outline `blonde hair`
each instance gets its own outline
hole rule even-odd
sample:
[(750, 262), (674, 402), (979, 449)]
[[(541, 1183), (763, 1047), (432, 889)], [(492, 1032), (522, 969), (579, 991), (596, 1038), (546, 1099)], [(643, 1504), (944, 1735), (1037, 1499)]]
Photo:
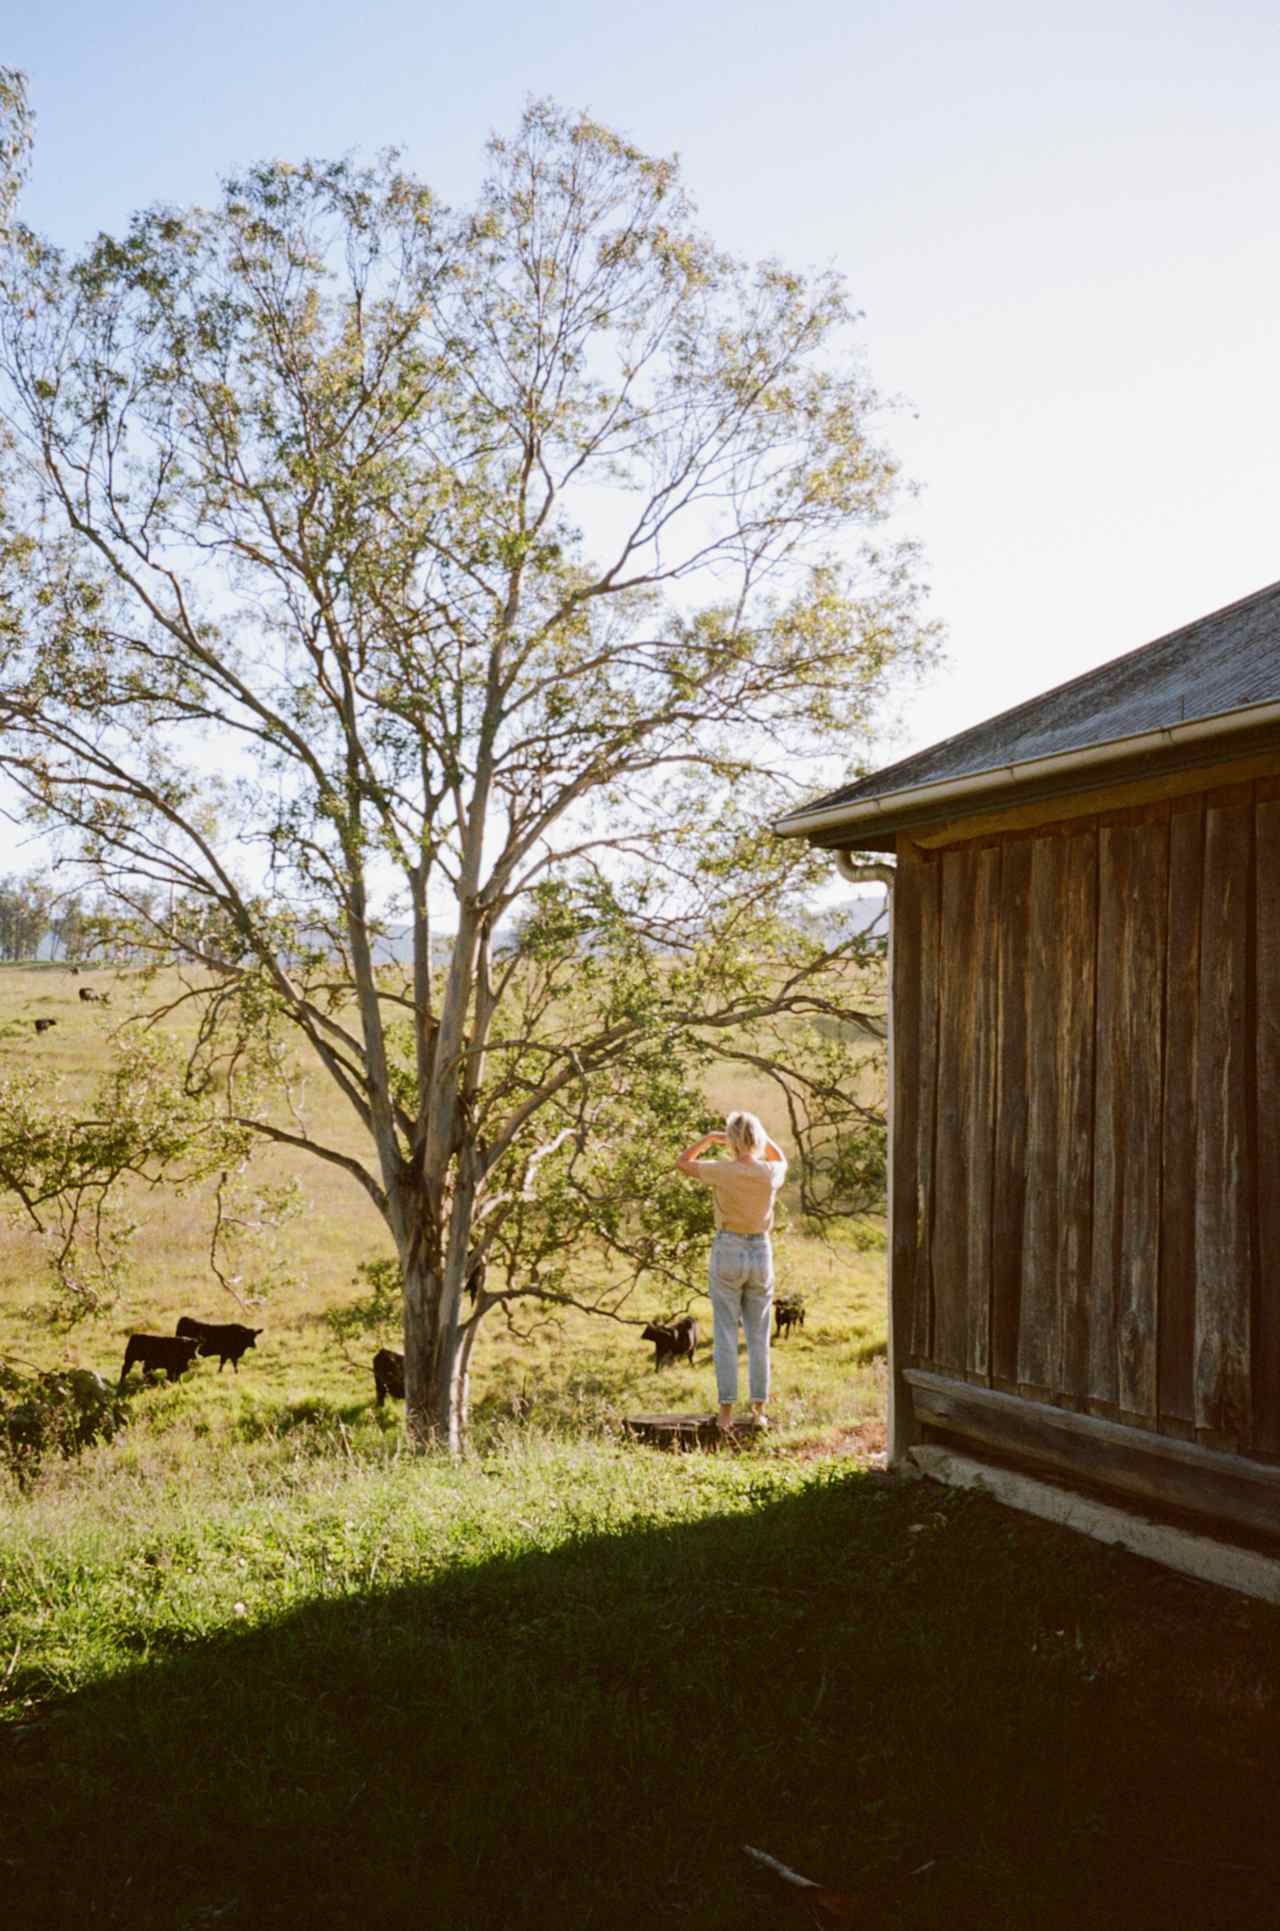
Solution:
[(759, 1118), (750, 1112), (734, 1112), (726, 1118), (726, 1132), (731, 1152), (735, 1158), (761, 1157), (767, 1145), (767, 1134)]

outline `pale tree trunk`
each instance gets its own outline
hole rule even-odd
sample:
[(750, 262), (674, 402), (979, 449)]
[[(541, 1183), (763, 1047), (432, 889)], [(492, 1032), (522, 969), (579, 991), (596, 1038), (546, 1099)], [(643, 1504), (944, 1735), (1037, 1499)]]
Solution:
[(466, 1433), (468, 1370), (475, 1329), (462, 1326), (462, 1307), (473, 1200), (470, 1189), (456, 1183), (446, 1240), (427, 1224), (431, 1206), (426, 1198), (419, 1199), (416, 1223), (400, 1241), (404, 1286), (404, 1341), (407, 1433), (415, 1445), (445, 1447), (453, 1454), (461, 1453)]
[(405, 1266), (404, 1309), (404, 1341), (407, 1432), (414, 1445), (446, 1447), (456, 1455), (463, 1444), (461, 1336), (446, 1304), (444, 1274), (438, 1269), (408, 1262)]
[(480, 1308), (477, 1301), (477, 1307), (461, 1335), (456, 1382), (456, 1403), (462, 1437), (465, 1442), (469, 1423), (470, 1377), (470, 1364), (472, 1351), (479, 1327)]
[[(391, 1217), (404, 1274), (406, 1426), (411, 1443), (462, 1452), (466, 1433), (468, 1368), (476, 1325), (462, 1329), (462, 1304), (482, 1162), (465, 1125), (479, 1089), (490, 1009), (486, 1001), (488, 928), (478, 899), (491, 761), (492, 715), (496, 700), (491, 673), (489, 704), (468, 821), (458, 893), (458, 922), (438, 1016), (431, 1013), (430, 933), (426, 876), (420, 867), (409, 879), (414, 912), (415, 1000), (417, 1011), (421, 1151), (411, 1177), (401, 1164)], [(478, 976), (482, 996), (472, 1014)]]

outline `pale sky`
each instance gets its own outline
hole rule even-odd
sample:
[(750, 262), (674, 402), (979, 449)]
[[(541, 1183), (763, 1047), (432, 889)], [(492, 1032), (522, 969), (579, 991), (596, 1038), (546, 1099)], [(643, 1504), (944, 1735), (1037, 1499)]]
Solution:
[(1280, 291), (1280, 8), (1238, 0), (1039, 0), (792, 1), (786, 8), (753, 0), (660, 0), (610, 13), (584, 0), (551, 7), (319, 0), (121, 0), (107, 9), (90, 0), (1, 1), (0, 62), (26, 69), (38, 122), (34, 171), (22, 215), (70, 247), (154, 200), (209, 201), (221, 176), (252, 160), (404, 147), (408, 164), (449, 198), (467, 200), (479, 182), (487, 133), (512, 130), (530, 92), (588, 109), (653, 152), (678, 152), (706, 228), (735, 253), (840, 268), (864, 317), (862, 344), (879, 388), (907, 399), (886, 433), (922, 492), (898, 522), (924, 542), (934, 612), (947, 626), (950, 663), (910, 705), (885, 763), (1280, 578), (1280, 389), (1275, 322)]

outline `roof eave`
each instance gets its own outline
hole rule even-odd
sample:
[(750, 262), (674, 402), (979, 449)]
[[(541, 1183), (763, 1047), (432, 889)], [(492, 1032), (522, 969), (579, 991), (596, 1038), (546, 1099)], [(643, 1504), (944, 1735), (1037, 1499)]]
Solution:
[(1260, 726), (1280, 723), (1280, 700), (1269, 700), (1207, 717), (1183, 721), (1149, 731), (1108, 739), (1069, 751), (1010, 763), (951, 779), (933, 781), (841, 804), (795, 811), (774, 822), (772, 830), (781, 837), (813, 836), (874, 826), (878, 835), (893, 830), (893, 821), (912, 816), (924, 808), (952, 803), (962, 805), (1017, 786), (1070, 778), (1073, 773), (1093, 765), (1113, 765), (1130, 757), (1137, 759), (1165, 745), (1182, 744), (1227, 737)]

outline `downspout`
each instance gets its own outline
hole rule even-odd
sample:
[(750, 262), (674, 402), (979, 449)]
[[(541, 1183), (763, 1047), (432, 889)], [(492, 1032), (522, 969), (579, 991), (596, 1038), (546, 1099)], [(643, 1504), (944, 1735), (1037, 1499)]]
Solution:
[(837, 869), (842, 877), (850, 883), (881, 882), (887, 887), (891, 913), (893, 888), (896, 878), (895, 867), (880, 863), (856, 863), (853, 854), (846, 850), (837, 850), (834, 854)]
[(893, 1302), (895, 1085), (894, 912), (895, 867), (882, 863), (861, 863), (847, 849), (834, 852), (837, 871), (850, 884), (878, 882), (885, 886), (889, 918), (887, 957), (887, 1187), (886, 1214), (887, 1336), (888, 1401), (887, 1424), (888, 1462), (891, 1468), (904, 1464), (912, 1439), (910, 1396), (899, 1375)]

